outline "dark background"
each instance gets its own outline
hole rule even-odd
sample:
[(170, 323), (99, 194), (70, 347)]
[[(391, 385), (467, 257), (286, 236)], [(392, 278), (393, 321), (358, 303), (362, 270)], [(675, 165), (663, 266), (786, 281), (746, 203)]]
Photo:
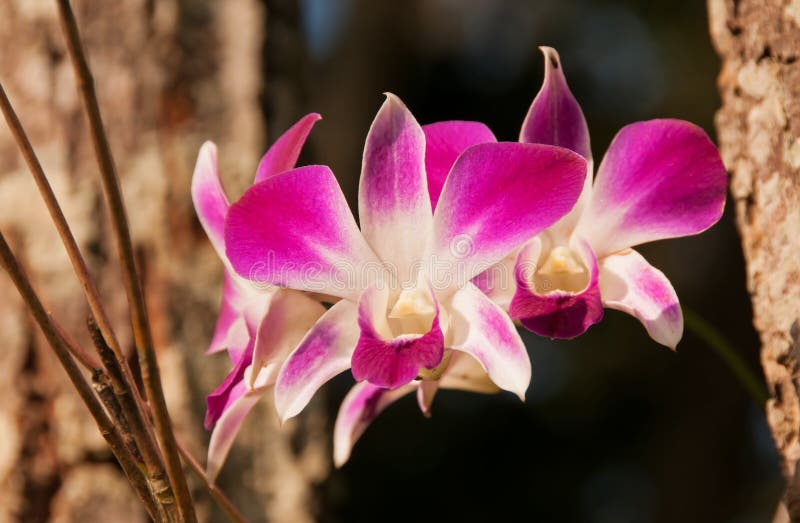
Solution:
[[(524, 333), (533, 360), (533, 381), (524, 405), (508, 393), (490, 397), (444, 390), (436, 397), (432, 420), (422, 417), (412, 396), (403, 399), (380, 416), (357, 444), (350, 462), (318, 486), (319, 520), (335, 522), (434, 521), (512, 521), (614, 523), (718, 522), (743, 523), (770, 521), (780, 496), (781, 480), (763, 413), (713, 350), (687, 330), (676, 354), (650, 340), (635, 318), (609, 310), (604, 321), (577, 340), (553, 342)], [(387, 90), (401, 97), (422, 124), (445, 119), (481, 120), (502, 140), (516, 140), (525, 113), (542, 80), (543, 63), (536, 46), (551, 45), (559, 51), (571, 87), (588, 119), (596, 165), (616, 131), (627, 123), (657, 117), (683, 118), (699, 124), (714, 137), (713, 116), (719, 102), (714, 82), (720, 66), (708, 38), (705, 3), (698, 0), (623, 1), (524, 0), (305, 0), (268, 2), (264, 103), (271, 141), (302, 114), (316, 110), (325, 118), (313, 131), (305, 161), (330, 164), (354, 206), (364, 136)], [(722, 331), (760, 379), (757, 357), (758, 338), (753, 330), (741, 252), (730, 205), (722, 222), (701, 236), (650, 244), (639, 250), (670, 277), (683, 303)], [(345, 374), (326, 387), (331, 419), (353, 379)]]

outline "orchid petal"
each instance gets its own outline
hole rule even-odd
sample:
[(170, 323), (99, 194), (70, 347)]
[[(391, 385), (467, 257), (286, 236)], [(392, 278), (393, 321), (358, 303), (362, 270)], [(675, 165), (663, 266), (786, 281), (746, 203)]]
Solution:
[(475, 392), (487, 394), (494, 394), (501, 390), (491, 379), (480, 363), (474, 358), (465, 352), (454, 352), (451, 357), (450, 362), (446, 370), (441, 377), (438, 383), (440, 388)]
[(634, 316), (642, 323), (653, 340), (674, 350), (682, 337), (683, 329), (683, 318), (677, 295), (669, 281), (663, 273), (649, 264), (639, 253), (633, 250), (629, 250), (602, 259), (600, 263), (600, 287), (604, 306), (623, 311)]
[(238, 292), (231, 276), (226, 272), (224, 276), (223, 291), (223, 295), (213, 336), (207, 354), (215, 353), (229, 348), (229, 334), (236, 322), (241, 316)]
[(335, 467), (341, 467), (349, 459), (353, 446), (373, 420), (389, 405), (414, 389), (414, 385), (410, 384), (393, 390), (384, 389), (366, 382), (359, 382), (348, 392), (341, 405), (335, 423), (333, 440), (334, 446), (333, 456)]
[(213, 482), (216, 478), (246, 417), (261, 397), (264, 391), (249, 392), (244, 383), (240, 382), (236, 387), (237, 397), (224, 412), (216, 423), (210, 438), (207, 459), (206, 474), (209, 480)]
[(254, 369), (252, 365), (245, 370), (244, 381), (249, 390), (256, 390), (274, 385), (277, 379), (283, 361), (276, 361), (270, 363), (254, 372)]
[(514, 251), (500, 261), (474, 277), (471, 282), (504, 310), (508, 310), (516, 290), (516, 285), (514, 275), (514, 269), (518, 251)]
[(540, 47), (545, 59), (545, 74), (543, 84), (532, 104), (522, 126), (519, 142), (547, 144), (564, 147), (579, 154), (588, 160), (592, 159), (588, 127), (581, 108), (569, 89), (558, 54), (552, 47)]
[(447, 176), (459, 155), (471, 146), (483, 143), (491, 143), (497, 141), (491, 130), (484, 123), (467, 121), (444, 121), (423, 126), (426, 144), (425, 157), (425, 165), (431, 204), (431, 208), (435, 208)]
[(349, 368), (351, 356), (358, 340), (357, 307), (352, 302), (344, 300), (335, 304), (321, 317), (286, 360), (279, 373), (275, 386), (275, 405), (280, 419), (284, 421), (298, 414), (308, 403), (316, 391), (331, 378)]
[(204, 423), (205, 429), (210, 430), (221, 416), (230, 406), (243, 393), (241, 387), (238, 387), (242, 382), (246, 369), (250, 363), (253, 347), (251, 343), (245, 352), (238, 360), (223, 382), (210, 394), (206, 398), (207, 408)]
[(258, 183), (272, 176), (294, 168), (306, 140), (314, 124), (322, 118), (318, 113), (312, 113), (303, 117), (275, 141), (260, 161), (254, 183)]
[(213, 246), (221, 258), (225, 261), (224, 236), (224, 228), (225, 218), (230, 205), (222, 187), (218, 174), (217, 159), (217, 148), (213, 142), (207, 141), (201, 146), (193, 175), (191, 189), (193, 201), (197, 215)]
[[(458, 288), (465, 282), (502, 259), (529, 238), (553, 224), (570, 210), (578, 199), (586, 174), (586, 161), (577, 154), (562, 148), (536, 144), (496, 143), (475, 145), (464, 152), (455, 163), (446, 181), (434, 215), (434, 243), (437, 263), (449, 267), (447, 276), (452, 282), (452, 288)], [(440, 275), (434, 274), (430, 277), (435, 284), (441, 284)]]
[(223, 342), (223, 344), (227, 351), (232, 364), (235, 365), (246, 351), (249, 355), (251, 349), (250, 344), (253, 336), (253, 332), (248, 326), (244, 317), (238, 317), (232, 324)]
[(226, 224), (226, 244), (227, 254), (236, 272), (242, 276), (257, 282), (355, 299), (367, 284), (362, 280), (370, 275), (365, 268), (372, 264), (376, 267), (380, 266), (373, 253), (362, 237), (332, 172), (325, 166), (306, 166), (282, 173), (253, 186), (230, 209)]
[(431, 406), (435, 396), (440, 386), (440, 382), (437, 380), (428, 380), (424, 379), (419, 381), (417, 389), (417, 399), (418, 405), (422, 413), (427, 417), (431, 417)]
[(577, 227), (581, 237), (589, 238), (598, 258), (649, 241), (695, 234), (703, 231), (718, 221), (722, 214), (725, 201), (727, 182), (726, 172), (717, 149), (703, 130), (695, 125), (684, 121), (664, 119), (636, 123), (624, 127), (613, 140), (598, 170), (591, 199)]
[(468, 283), (453, 295), (451, 305), (451, 328), (454, 335), (450, 348), (464, 352), (477, 360), (494, 383), (499, 387), (517, 394), (523, 400), (531, 378), (531, 370), (530, 361), (523, 343), (511, 320), (506, 313), (484, 295), (472, 283)]
[(568, 243), (588, 203), (591, 199), (593, 178), (592, 179), (593, 165), (593, 161), (590, 160), (587, 164), (587, 175), (579, 198), (572, 210), (550, 227), (547, 230), (547, 234), (555, 240), (564, 243)]
[(386, 317), (388, 298), (388, 291), (383, 287), (373, 286), (364, 292), (358, 306), (358, 322), (361, 332), (352, 359), (352, 371), (354, 378), (358, 381), (366, 380), (375, 385), (386, 388), (394, 389), (406, 384), (417, 377), (421, 368), (434, 369), (442, 360), (444, 349), (444, 338), (439, 323), (439, 305), (435, 303), (435, 313), (428, 331), (421, 334), (406, 334), (396, 337), (392, 336), (387, 324)]
[(578, 240), (573, 243), (589, 273), (586, 285), (581, 291), (573, 292), (559, 289), (549, 290), (550, 283), (546, 280), (535, 286), (531, 281), (531, 271), (538, 267), (541, 251), (541, 243), (537, 237), (520, 250), (515, 269), (517, 289), (509, 310), (511, 318), (518, 320), (524, 327), (542, 336), (565, 339), (573, 338), (585, 332), (590, 326), (599, 322), (603, 316), (603, 310), (598, 283), (598, 264), (593, 252), (586, 242)]
[(551, 47), (540, 47), (545, 59), (545, 74), (542, 86), (534, 100), (524, 121), (520, 135), (520, 142), (556, 145), (570, 149), (587, 159), (587, 174), (581, 195), (577, 203), (569, 213), (548, 229), (549, 233), (560, 240), (567, 241), (575, 227), (591, 194), (593, 165), (588, 127), (580, 106), (568, 87), (558, 53)]
[(429, 241), (432, 224), (432, 215), (425, 172), (425, 137), (420, 126), (406, 107), (396, 96), (387, 93), (387, 98), (375, 118), (367, 136), (364, 152), (359, 190), (359, 215), (362, 233), (380, 259), (391, 262), (400, 283), (414, 282)]
[[(320, 303), (297, 291), (286, 289), (279, 289), (271, 298), (268, 309), (258, 327), (252, 361), (252, 368), (257, 371), (272, 363), (282, 362), (285, 358), (297, 345), (316, 322), (324, 314), (325, 309)], [(249, 383), (251, 389), (255, 384), (255, 380), (258, 376), (258, 372), (251, 372)]]

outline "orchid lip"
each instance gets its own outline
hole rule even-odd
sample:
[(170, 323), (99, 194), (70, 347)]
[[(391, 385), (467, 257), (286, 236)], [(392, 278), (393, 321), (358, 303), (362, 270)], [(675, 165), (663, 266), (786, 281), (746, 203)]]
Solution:
[(402, 291), (395, 300), (390, 300), (389, 292), (385, 288), (375, 287), (368, 289), (359, 301), (359, 317), (360, 337), (352, 358), (353, 375), (358, 381), (365, 380), (375, 385), (393, 389), (410, 382), (416, 378), (422, 369), (435, 369), (442, 363), (444, 348), (444, 333), (440, 325), (439, 305), (435, 295), (427, 282), (421, 281), (416, 287)]
[[(600, 321), (603, 315), (598, 280), (597, 260), (588, 243), (576, 237), (571, 238), (570, 247), (560, 246), (546, 250), (544, 245), (548, 238), (537, 237), (523, 247), (518, 255), (516, 269), (517, 289), (509, 307), (511, 317), (518, 320), (528, 329), (538, 334), (552, 338), (573, 338), (585, 332), (591, 325)], [(543, 256), (547, 259), (540, 268), (544, 274), (536, 274), (537, 263)]]
[(557, 291), (573, 293), (580, 292), (586, 288), (589, 283), (590, 276), (589, 271), (579, 255), (568, 247), (559, 245), (551, 249), (544, 262), (535, 272), (530, 280), (534, 291), (538, 294), (544, 294)]

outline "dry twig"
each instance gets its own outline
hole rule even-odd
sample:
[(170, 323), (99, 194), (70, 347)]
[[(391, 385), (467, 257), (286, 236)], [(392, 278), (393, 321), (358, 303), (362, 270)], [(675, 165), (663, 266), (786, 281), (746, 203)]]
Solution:
[(134, 335), (138, 352), (146, 397), (152, 411), (157, 437), (165, 458), (166, 470), (183, 519), (191, 523), (197, 522), (191, 497), (181, 463), (175, 438), (164, 395), (143, 293), (136, 266), (126, 213), (113, 158), (104, 128), (94, 86), (93, 78), (81, 44), (77, 23), (69, 0), (57, 0), (62, 29), (66, 39), (68, 51), (74, 67), (77, 84), (83, 101), (100, 170), (103, 188), (111, 219), (111, 226), (117, 245), (122, 266), (122, 272), (130, 309)]
[(107, 416), (97, 398), (70, 354), (67, 344), (60, 334), (64, 331), (50, 317), (6, 241), (4, 235), (0, 232), (0, 261), (29, 308), (33, 316), (68, 375), (71, 381), (96, 422), (99, 429), (152, 518), (156, 519), (158, 512), (144, 476), (136, 464), (134, 457), (128, 450), (118, 429)]

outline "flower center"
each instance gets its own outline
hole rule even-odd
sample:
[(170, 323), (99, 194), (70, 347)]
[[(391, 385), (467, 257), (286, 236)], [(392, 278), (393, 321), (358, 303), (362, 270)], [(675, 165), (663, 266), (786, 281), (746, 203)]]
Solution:
[(424, 334), (430, 330), (436, 311), (434, 300), (429, 289), (420, 285), (411, 289), (403, 289), (387, 315), (388, 323), (395, 336), (400, 336), (408, 334)]
[(551, 249), (544, 262), (536, 271), (533, 276), (532, 281), (535, 291), (540, 294), (556, 291), (580, 292), (588, 285), (590, 276), (589, 272), (586, 266), (577, 254), (566, 246), (558, 246)]
[(435, 308), (434, 303), (429, 291), (425, 290), (418, 286), (412, 289), (406, 289), (401, 292), (390, 312), (388, 316), (390, 318), (403, 319), (423, 315), (431, 315), (435, 314)]

